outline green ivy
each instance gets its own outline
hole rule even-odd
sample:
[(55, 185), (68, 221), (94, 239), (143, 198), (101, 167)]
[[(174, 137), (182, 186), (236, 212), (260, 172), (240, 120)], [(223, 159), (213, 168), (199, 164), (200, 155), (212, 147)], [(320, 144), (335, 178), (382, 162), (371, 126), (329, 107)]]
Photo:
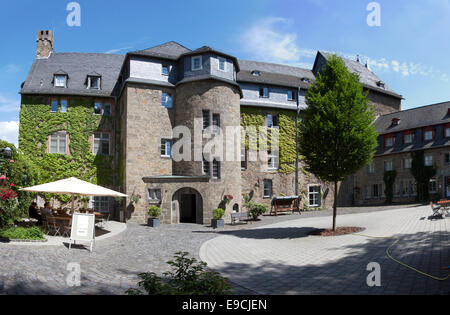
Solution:
[[(20, 125), (19, 136), (20, 150), (39, 168), (40, 176), (39, 182), (44, 183), (71, 177), (75, 177), (98, 185), (113, 185), (113, 156), (106, 157), (93, 155), (90, 150), (91, 145), (89, 141), (90, 135), (105, 124), (112, 124), (112, 117), (94, 115), (94, 98), (69, 98), (68, 113), (52, 113), (50, 103), (46, 97), (29, 97), (23, 96), (20, 114)], [(65, 131), (69, 134), (70, 140), (69, 147), (70, 155), (46, 153), (48, 137), (52, 132)], [(70, 196), (56, 195), (59, 200), (66, 202), (70, 201)], [(50, 195), (44, 197), (49, 200)]]
[[(279, 173), (288, 174), (295, 171), (296, 151), (296, 145), (295, 138), (296, 140), (295, 123), (295, 111), (283, 110), (272, 110), (269, 112), (278, 115), (279, 131), (279, 157), (280, 167), (278, 171)], [(255, 125), (257, 132), (259, 127), (264, 126), (267, 113), (268, 112), (261, 109), (253, 108), (241, 108), (241, 125), (244, 129)], [(247, 137), (243, 142), (246, 148), (252, 150), (263, 149), (259, 143), (259, 139), (257, 139), (256, 143), (250, 143)], [(269, 146), (271, 143), (270, 135), (269, 133), (267, 142)]]
[(394, 191), (393, 192), (394, 185), (396, 178), (397, 174), (396, 170), (391, 170), (393, 171), (385, 171), (384, 176), (385, 189), (386, 203), (392, 203), (393, 199)]

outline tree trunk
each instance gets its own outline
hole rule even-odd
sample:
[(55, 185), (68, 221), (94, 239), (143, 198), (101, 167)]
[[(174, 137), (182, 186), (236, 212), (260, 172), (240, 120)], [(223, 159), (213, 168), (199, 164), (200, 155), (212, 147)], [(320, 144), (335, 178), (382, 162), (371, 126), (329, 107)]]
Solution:
[(335, 184), (334, 195), (333, 212), (333, 231), (336, 231), (336, 224), (337, 206), (337, 202), (338, 188), (337, 190), (338, 182), (336, 181), (333, 183)]

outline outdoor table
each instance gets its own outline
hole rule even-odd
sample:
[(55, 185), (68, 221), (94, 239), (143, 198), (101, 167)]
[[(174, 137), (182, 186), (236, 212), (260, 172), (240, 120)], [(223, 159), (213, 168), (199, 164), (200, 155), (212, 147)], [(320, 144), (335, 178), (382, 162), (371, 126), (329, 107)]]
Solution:
[(441, 208), (440, 207), (439, 212), (441, 212), (441, 213), (443, 217), (446, 213), (447, 215), (449, 214), (450, 206), (450, 200), (442, 200), (437, 203)]

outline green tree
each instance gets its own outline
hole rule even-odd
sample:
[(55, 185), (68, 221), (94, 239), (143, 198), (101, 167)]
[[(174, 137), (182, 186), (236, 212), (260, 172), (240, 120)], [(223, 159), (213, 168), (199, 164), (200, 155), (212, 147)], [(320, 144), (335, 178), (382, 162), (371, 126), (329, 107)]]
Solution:
[(384, 176), (385, 189), (386, 203), (392, 203), (393, 199), (393, 195), (394, 193), (393, 188), (397, 174), (396, 170), (391, 170), (393, 171), (385, 171)]
[(322, 180), (334, 183), (333, 226), (334, 231), (336, 228), (337, 200), (338, 183), (343, 181), (347, 176), (352, 174), (371, 162), (376, 148), (378, 135), (373, 123), (374, 119), (373, 109), (369, 106), (369, 102), (357, 75), (349, 72), (341, 58), (334, 55), (330, 58), (314, 84), (308, 91), (306, 97), (307, 109), (303, 112), (304, 120), (300, 127), (300, 134), (299, 138), (300, 152), (303, 155), (307, 170)]
[(425, 165), (424, 151), (416, 151), (411, 153), (412, 161), (411, 169), (411, 173), (415, 179), (417, 184), (417, 199), (420, 201), (429, 200), (429, 185), (430, 179), (436, 175), (437, 169), (435, 165), (429, 166)]

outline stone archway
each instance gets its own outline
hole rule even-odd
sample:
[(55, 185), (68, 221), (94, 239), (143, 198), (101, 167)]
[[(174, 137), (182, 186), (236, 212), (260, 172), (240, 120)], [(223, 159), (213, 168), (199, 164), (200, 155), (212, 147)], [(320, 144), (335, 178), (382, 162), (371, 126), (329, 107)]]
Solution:
[(178, 190), (173, 195), (172, 201), (178, 203), (178, 213), (179, 223), (190, 223), (203, 224), (203, 200), (201, 195), (196, 189), (186, 187)]

